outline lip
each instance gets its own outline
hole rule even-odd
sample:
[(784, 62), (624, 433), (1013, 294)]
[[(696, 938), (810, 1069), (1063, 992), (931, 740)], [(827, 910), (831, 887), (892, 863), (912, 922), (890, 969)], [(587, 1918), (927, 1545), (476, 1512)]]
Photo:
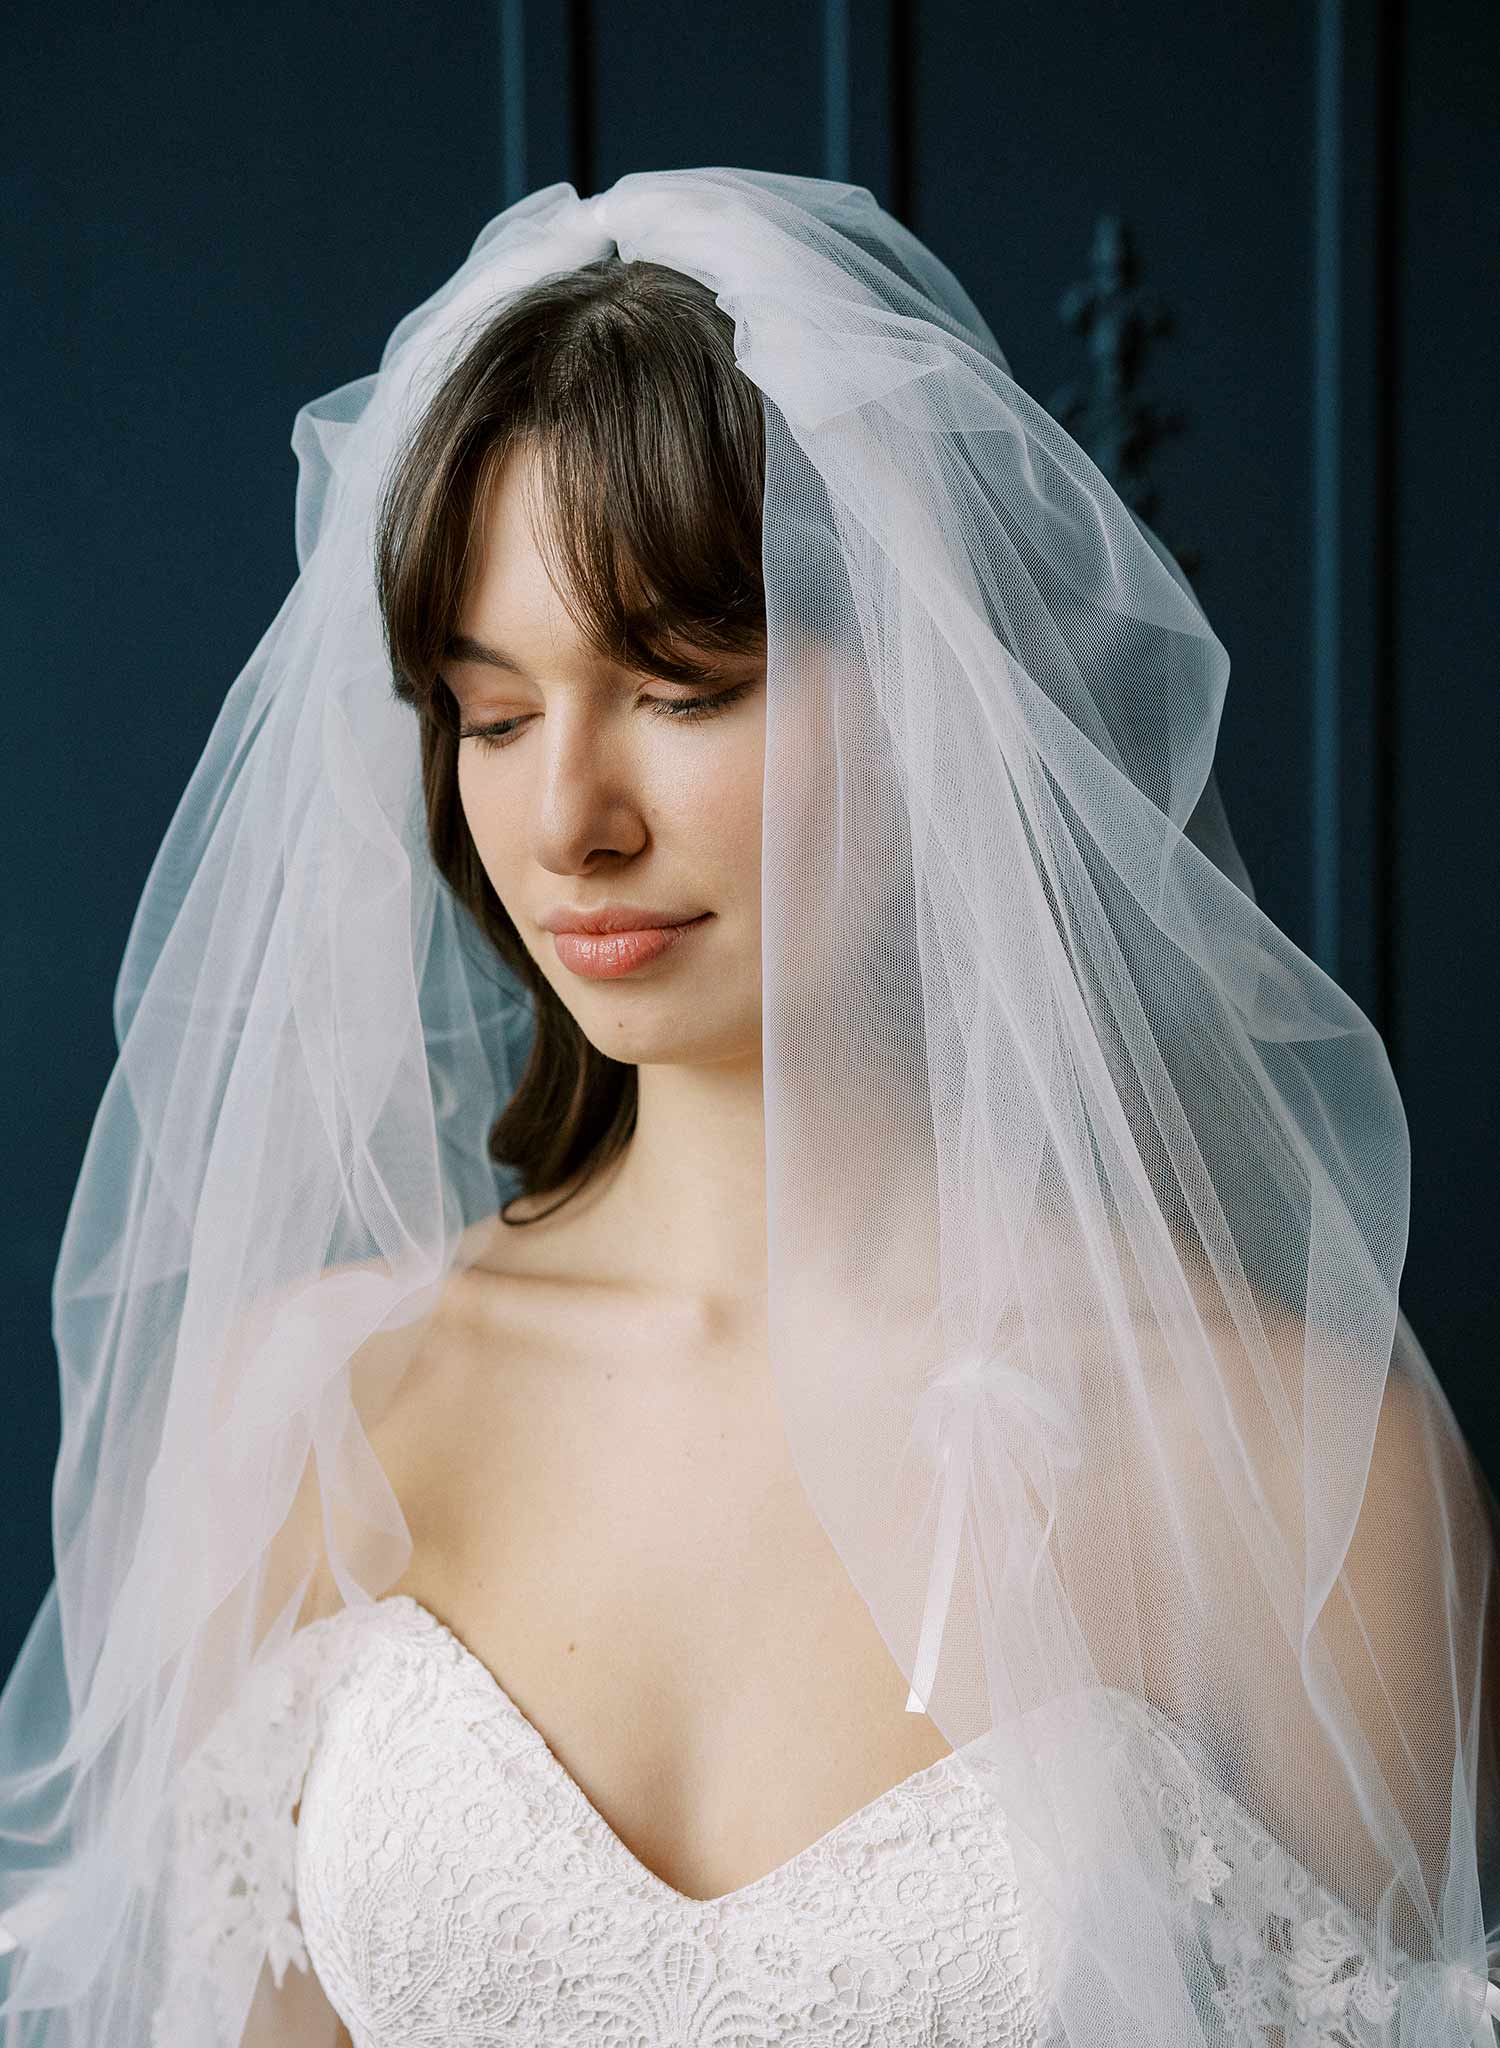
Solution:
[(609, 934), (669, 927), (698, 921), (693, 915), (654, 910), (643, 906), (608, 901), (590, 911), (575, 912), (564, 906), (557, 906), (541, 914), (537, 920), (540, 927), (553, 933)]
[(554, 931), (554, 946), (559, 960), (574, 973), (589, 979), (613, 979), (630, 974), (684, 942), (689, 934), (708, 921), (711, 912), (691, 919), (601, 932), (566, 929)]

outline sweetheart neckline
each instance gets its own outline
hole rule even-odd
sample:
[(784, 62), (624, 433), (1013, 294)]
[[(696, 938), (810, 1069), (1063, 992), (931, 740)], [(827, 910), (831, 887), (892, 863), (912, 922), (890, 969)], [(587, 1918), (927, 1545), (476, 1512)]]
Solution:
[(700, 1898), (680, 1891), (651, 1869), (626, 1844), (559, 1759), (540, 1730), (518, 1706), (491, 1670), (434, 1611), (408, 1593), (388, 1594), (369, 1603), (371, 1610), (405, 1606), (436, 1636), (447, 1641), (456, 1653), (458, 1665), (511, 1715), (580, 1816), (604, 1837), (611, 1853), (626, 1866), (638, 1882), (645, 1882), (680, 1908), (702, 1914), (739, 1905), (775, 1881), (784, 1879), (833, 1841), (879, 1812), (889, 1803), (955, 1768), (955, 1749), (890, 1786), (760, 1877), (720, 1894)]

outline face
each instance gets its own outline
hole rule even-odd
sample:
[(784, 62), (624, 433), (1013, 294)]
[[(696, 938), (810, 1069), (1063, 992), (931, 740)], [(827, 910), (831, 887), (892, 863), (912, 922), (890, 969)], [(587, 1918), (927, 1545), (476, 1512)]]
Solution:
[[(636, 1064), (752, 1060), (760, 1058), (760, 864), (765, 732), (765, 658), (724, 656), (717, 681), (694, 685), (660, 681), (603, 661), (584, 643), (551, 581), (532, 532), (536, 477), (527, 451), (509, 457), (484, 512), (480, 559), (442, 674), (460, 708), (458, 793), (482, 866), (535, 962), (592, 1043), (613, 1058)], [(673, 932), (576, 939), (549, 929), (547, 920), (614, 907), (695, 922)]]

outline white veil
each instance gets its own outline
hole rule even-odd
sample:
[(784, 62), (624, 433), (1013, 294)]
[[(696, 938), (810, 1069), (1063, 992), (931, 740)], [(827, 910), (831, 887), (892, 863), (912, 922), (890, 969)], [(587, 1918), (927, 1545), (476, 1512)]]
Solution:
[[(118, 1054), (66, 1225), (53, 1297), (65, 1419), (55, 1490), (56, 1575), (0, 1702), (0, 2010), (5, 2048), (236, 2048), (271, 1976), (287, 1996), (270, 2039), (306, 2048), (331, 2040), (266, 1922), (185, 1954), (172, 1877), (174, 1792), (216, 1719), (284, 1651), (320, 1558), (348, 1603), (377, 1598), (403, 1571), (411, 1539), (368, 1437), (443, 1282), (508, 1192), (484, 1141), (524, 1066), (532, 1016), (437, 874), (427, 848), (416, 717), (393, 693), (370, 560), (378, 488), (468, 322), (536, 281), (617, 249), (700, 279), (734, 323), (737, 366), (763, 396), (767, 707), (762, 897), (769, 1343), (790, 1449), (812, 1505), (922, 1707), (994, 1796), (1031, 1926), (1048, 2039), (1086, 2048), (1482, 2043), (1496, 1895), (1495, 1503), (1397, 1300), (1409, 1224), (1408, 1130), (1384, 1048), (1367, 1018), (1257, 907), (1211, 775), (1229, 660), (1174, 561), (1067, 434), (1012, 380), (997, 342), (954, 276), (858, 186), (718, 167), (631, 175), (590, 201), (555, 183), (489, 221), (456, 274), (394, 329), (379, 368), (298, 413), (297, 581), (231, 690), (149, 876), (118, 979)], [(191, 2024), (166, 2019), (168, 1986), (212, 1970)]]

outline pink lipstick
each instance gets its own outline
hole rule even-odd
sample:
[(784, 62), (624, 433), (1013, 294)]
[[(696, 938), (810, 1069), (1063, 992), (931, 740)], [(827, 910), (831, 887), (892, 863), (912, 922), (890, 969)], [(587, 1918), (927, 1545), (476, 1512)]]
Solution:
[(569, 970), (591, 979), (611, 979), (626, 975), (666, 953), (706, 921), (710, 912), (696, 918), (673, 925), (651, 926), (604, 933), (560, 931), (553, 934), (557, 956)]

